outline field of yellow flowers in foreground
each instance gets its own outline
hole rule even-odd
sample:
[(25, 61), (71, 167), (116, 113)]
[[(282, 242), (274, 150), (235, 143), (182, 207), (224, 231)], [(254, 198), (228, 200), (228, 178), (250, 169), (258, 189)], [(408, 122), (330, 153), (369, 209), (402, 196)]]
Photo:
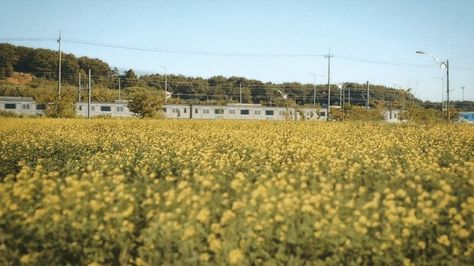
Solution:
[(196, 265), (304, 265), (443, 265), (474, 265), (474, 127), (467, 125), (434, 125), (428, 126), (355, 123), (289, 122), (91, 120), (0, 119), (0, 264), (49, 265)]

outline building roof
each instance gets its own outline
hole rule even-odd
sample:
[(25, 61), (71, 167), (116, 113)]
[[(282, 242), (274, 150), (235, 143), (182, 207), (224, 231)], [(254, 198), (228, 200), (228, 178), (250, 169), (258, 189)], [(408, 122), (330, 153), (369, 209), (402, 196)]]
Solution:
[(26, 97), (8, 96), (0, 96), (0, 101), (18, 102), (34, 102), (34, 101), (32, 97)]

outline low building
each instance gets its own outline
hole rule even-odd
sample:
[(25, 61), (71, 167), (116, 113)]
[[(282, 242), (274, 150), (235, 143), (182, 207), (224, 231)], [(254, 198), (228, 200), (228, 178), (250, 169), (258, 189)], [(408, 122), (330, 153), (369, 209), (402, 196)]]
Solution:
[(383, 114), (384, 118), (384, 122), (385, 121), (389, 123), (398, 123), (402, 120), (400, 120), (400, 116), (401, 110), (397, 109), (388, 109), (390, 110), (385, 110)]
[[(90, 104), (90, 117), (100, 116), (121, 117), (133, 117), (134, 113), (130, 112), (127, 101), (118, 101), (113, 103), (101, 102), (94, 102)], [(83, 117), (88, 117), (89, 110), (87, 102), (76, 102), (75, 105), (76, 115)]]
[(277, 107), (263, 106), (259, 104), (241, 104), (217, 105), (199, 105), (169, 104), (162, 107), (166, 118), (183, 119), (223, 119), (246, 120), (295, 120), (308, 119), (310, 120), (325, 119), (326, 115), (326, 111), (312, 108), (303, 108), (299, 109), (282, 107)]
[(31, 97), (18, 97), (0, 96), (0, 110), (11, 112), (16, 114), (29, 115), (39, 115), (44, 114), (46, 107), (45, 105), (36, 103)]

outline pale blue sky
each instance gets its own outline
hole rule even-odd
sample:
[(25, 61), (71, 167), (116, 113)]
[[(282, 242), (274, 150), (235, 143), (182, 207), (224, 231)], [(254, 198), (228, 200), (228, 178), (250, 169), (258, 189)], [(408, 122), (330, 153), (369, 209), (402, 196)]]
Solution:
[[(415, 54), (416, 50), (429, 51), (441, 58), (450, 60), (451, 74), (452, 99), (462, 99), (461, 86), (465, 86), (465, 99), (474, 100), (474, 6), (473, 0), (431, 1), (385, 0), (371, 1), (257, 1), (236, 0), (178, 1), (131, 1), (107, 0), (57, 1), (47, 0), (39, 1), (1, 0), (0, 5), (0, 38), (56, 38), (60, 28), (65, 38), (158, 49), (200, 51), (213, 53), (258, 54), (326, 54), (330, 48), (334, 56), (332, 63), (333, 82), (366, 82), (416, 89), (416, 96), (426, 100), (441, 100), (441, 81), (433, 77), (444, 75), (431, 58)], [(169, 73), (208, 77), (216, 75), (239, 76), (274, 82), (293, 81), (311, 83), (313, 79), (307, 72), (314, 72), (324, 76), (327, 72), (327, 60), (321, 57), (252, 57), (174, 54), (117, 49), (63, 42), (63, 51), (75, 54), (101, 58), (112, 66), (150, 72), (164, 72), (160, 65), (165, 65)], [(14, 42), (19, 45), (56, 49), (57, 43), (51, 42)], [(405, 66), (395, 66), (347, 60), (343, 57), (403, 64)], [(326, 83), (323, 77), (318, 76), (318, 83)]]

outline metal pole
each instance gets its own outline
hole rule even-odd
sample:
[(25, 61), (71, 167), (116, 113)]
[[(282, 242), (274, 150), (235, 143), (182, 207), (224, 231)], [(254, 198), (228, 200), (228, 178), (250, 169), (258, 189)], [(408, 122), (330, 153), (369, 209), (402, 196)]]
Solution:
[(165, 71), (165, 103), (167, 102), (167, 98), (168, 94), (167, 91), (168, 93), (167, 86), (167, 71), (166, 67), (164, 67)]
[(448, 121), (450, 121), (450, 117), (449, 104), (449, 95), (450, 93), (449, 84), (450, 86), (449, 81), (449, 60), (446, 60), (446, 67), (447, 83), (447, 115)]
[(348, 89), (348, 104), (351, 105), (351, 90), (349, 86)]
[(369, 109), (370, 93), (370, 88), (369, 81), (367, 81), (367, 98), (366, 105), (366, 109)]
[(327, 109), (327, 121), (329, 121), (330, 107), (331, 88), (330, 85), (330, 64), (332, 55), (329, 53), (327, 57), (328, 59), (328, 92)]
[(441, 78), (442, 84), (441, 83), (442, 87), (441, 85), (442, 94), (441, 109), (441, 114), (443, 118), (444, 116), (444, 78)]
[(119, 93), (119, 100), (121, 100), (121, 81), (120, 77), (118, 77), (118, 81)]
[(313, 107), (316, 108), (316, 75), (313, 75), (314, 79), (313, 86), (314, 86), (313, 97)]
[(91, 78), (91, 71), (89, 68), (88, 75), (89, 80), (88, 89), (88, 110), (87, 115), (89, 120), (91, 116), (91, 98), (92, 94), (91, 91), (92, 93)]
[(61, 48), (62, 44), (61, 31), (59, 31), (59, 37), (58, 41), (59, 45), (59, 57), (58, 74), (58, 99), (62, 98), (61, 97), (61, 65), (62, 65), (61, 61), (61, 57), (62, 51), (61, 53), (62, 46)]
[(342, 93), (343, 91), (342, 84), (341, 87), (339, 89), (340, 95), (339, 93), (340, 103), (340, 108), (342, 108), (343, 98), (342, 99), (343, 95)]
[(79, 71), (78, 80), (78, 102), (81, 102), (81, 89), (82, 91), (81, 84), (81, 74)]
[(240, 100), (240, 104), (242, 104), (242, 87), (240, 82), (239, 85), (239, 90)]

